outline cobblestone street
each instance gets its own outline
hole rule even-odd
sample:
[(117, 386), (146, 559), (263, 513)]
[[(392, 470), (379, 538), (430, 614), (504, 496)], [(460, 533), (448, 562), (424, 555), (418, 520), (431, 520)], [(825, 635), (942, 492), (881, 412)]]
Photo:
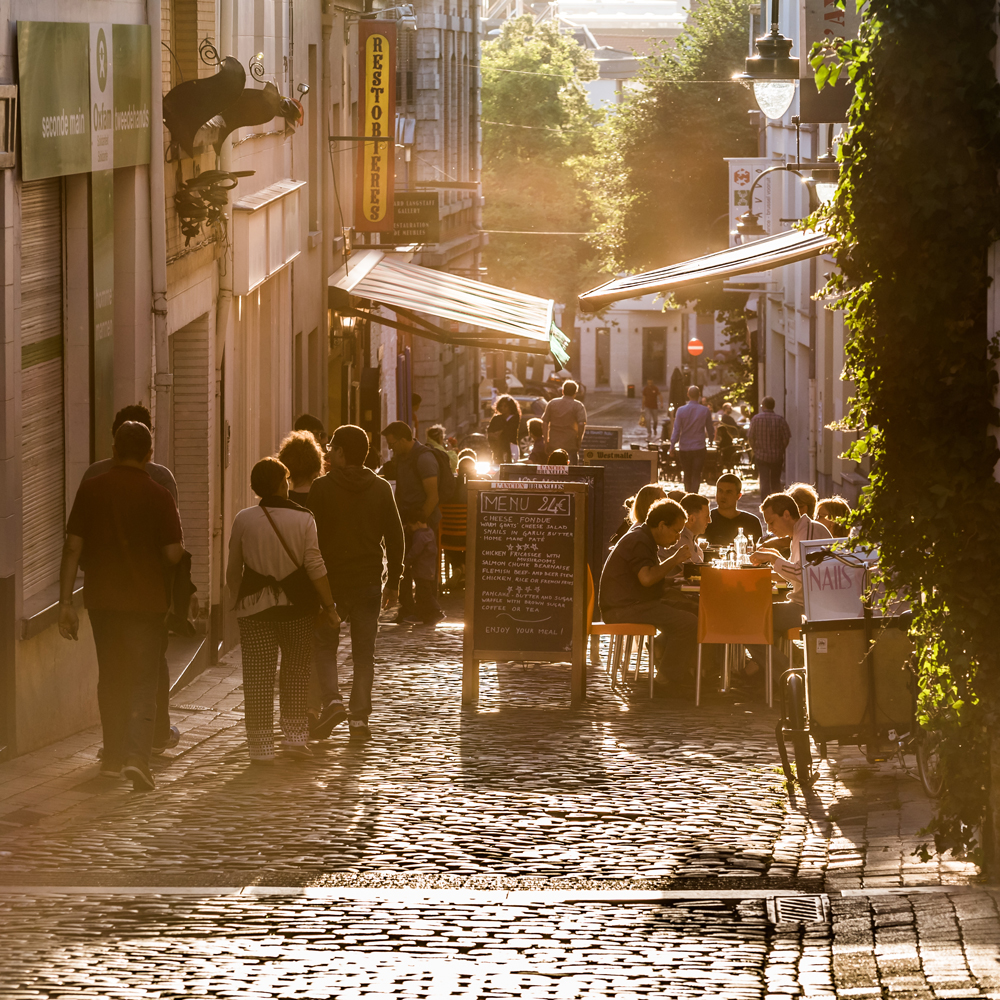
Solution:
[[(976, 884), (973, 866), (939, 859), (923, 864), (910, 855), (931, 812), (918, 781), (895, 764), (868, 765), (853, 747), (832, 753), (808, 802), (786, 795), (774, 739), (774, 717), (758, 700), (718, 699), (696, 711), (686, 699), (622, 699), (592, 667), (585, 707), (571, 711), (567, 667), (485, 664), (479, 708), (459, 706), (461, 629), (454, 600), (437, 629), (382, 626), (370, 745), (349, 745), (341, 727), (314, 761), (282, 760), (271, 770), (249, 768), (243, 725), (238, 650), (179, 692), (172, 713), (183, 740), (156, 765), (158, 789), (143, 796), (97, 773), (98, 729), (0, 765), (0, 990), (3, 996), (685, 996), (1000, 996), (1000, 926), (994, 894)], [(774, 895), (822, 901), (815, 920), (805, 923), (774, 911)]]

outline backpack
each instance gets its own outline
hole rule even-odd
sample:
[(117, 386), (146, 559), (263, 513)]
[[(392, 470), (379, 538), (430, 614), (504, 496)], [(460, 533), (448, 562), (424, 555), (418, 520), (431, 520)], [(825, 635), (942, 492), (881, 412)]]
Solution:
[(458, 487), (457, 479), (451, 469), (449, 456), (442, 450), (428, 446), (418, 444), (414, 446), (423, 448), (431, 453), (436, 459), (438, 466), (438, 494), (439, 504), (453, 502), (456, 496)]

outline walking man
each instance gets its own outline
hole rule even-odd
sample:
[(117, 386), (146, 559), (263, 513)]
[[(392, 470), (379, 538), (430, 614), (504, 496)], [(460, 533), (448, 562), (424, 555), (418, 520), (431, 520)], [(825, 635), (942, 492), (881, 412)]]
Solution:
[(576, 399), (578, 384), (572, 380), (568, 380), (563, 383), (561, 396), (548, 402), (542, 416), (543, 429), (548, 452), (561, 449), (567, 452), (570, 458), (570, 464), (576, 464), (587, 421), (587, 414), (583, 403)]
[(60, 634), (66, 639), (78, 639), (79, 620), (72, 603), (73, 586), (82, 555), (84, 568), (84, 598), (94, 636), (99, 668), (98, 697), (104, 740), (101, 774), (130, 778), (136, 792), (156, 787), (148, 765), (152, 744), (164, 618), (169, 606), (165, 567), (179, 563), (182, 555), (182, 533), (176, 506), (168, 491), (153, 481), (145, 469), (152, 455), (151, 431), (139, 421), (124, 421), (113, 439), (115, 464), (109, 471), (80, 484), (69, 519), (60, 572)]
[(759, 488), (761, 497), (766, 498), (781, 491), (781, 474), (784, 463), (785, 451), (790, 441), (791, 435), (790, 429), (784, 417), (774, 412), (775, 400), (768, 395), (761, 402), (761, 411), (751, 419), (748, 432), (748, 440), (753, 452), (759, 478)]
[[(169, 702), (170, 679), (166, 654), (168, 647), (168, 629), (164, 621), (158, 675), (156, 713), (153, 736), (152, 753), (160, 754), (176, 746), (180, 738), (178, 727), (170, 725)], [(151, 416), (148, 408), (141, 404), (135, 404), (120, 409), (114, 419), (111, 431), (113, 439), (121, 425), (127, 421), (137, 421), (145, 426), (152, 432)], [(176, 482), (171, 470), (150, 460), (146, 465), (146, 472), (153, 481), (167, 490), (177, 506), (178, 495)], [(98, 461), (90, 465), (82, 477), (82, 482), (101, 475), (114, 468), (115, 460), (111, 458)]]
[[(359, 426), (343, 425), (334, 432), (331, 443), (331, 471), (313, 483), (306, 503), (316, 518), (319, 543), (339, 616), (350, 623), (352, 655), (354, 672), (349, 705), (350, 716), (349, 729), (351, 742), (365, 742), (371, 738), (369, 726), (379, 612), (396, 602), (403, 557), (403, 531), (391, 486), (363, 464), (370, 448), (368, 434)], [(339, 691), (337, 660), (340, 631), (323, 622), (316, 630), (316, 665), (325, 708), (312, 732), (313, 738), (325, 739), (335, 725), (347, 717)]]
[[(413, 431), (404, 421), (393, 421), (381, 432), (394, 456), (396, 467), (396, 502), (403, 525), (421, 522), (435, 532), (441, 516), (439, 508), (439, 465), (433, 451), (413, 439)], [(436, 600), (436, 586), (420, 589), (419, 600), (414, 597), (414, 580), (409, 568), (404, 568), (399, 590), (400, 610), (396, 621), (401, 624), (434, 624), (445, 617)], [(404, 533), (406, 548), (410, 547), (413, 533), (407, 528)]]
[(692, 384), (687, 390), (688, 402), (677, 409), (671, 436), (671, 446), (677, 450), (679, 463), (683, 474), (685, 493), (698, 493), (708, 445), (714, 440), (714, 428), (711, 409), (699, 402), (701, 388)]
[(650, 377), (642, 391), (642, 410), (646, 428), (647, 442), (656, 434), (658, 422), (658, 412), (662, 402), (662, 397), (659, 389)]

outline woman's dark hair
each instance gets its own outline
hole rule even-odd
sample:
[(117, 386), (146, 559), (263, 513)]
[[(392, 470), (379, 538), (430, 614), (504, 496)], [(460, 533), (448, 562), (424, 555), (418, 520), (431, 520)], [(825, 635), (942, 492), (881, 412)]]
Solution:
[(629, 517), (632, 523), (636, 524), (644, 522), (649, 509), (655, 502), (666, 498), (666, 492), (661, 486), (654, 484), (642, 486), (637, 494), (625, 502), (630, 508)]
[(266, 457), (255, 464), (251, 472), (250, 483), (253, 492), (263, 499), (277, 494), (282, 482), (287, 479), (289, 471), (283, 463), (274, 457)]
[(334, 431), (330, 447), (342, 449), (347, 465), (354, 466), (362, 466), (369, 454), (370, 439), (366, 431), (357, 425), (342, 425)]
[(570, 461), (569, 454), (563, 449), (556, 449), (549, 454), (547, 464), (555, 466), (570, 466)]
[(687, 519), (687, 514), (681, 505), (675, 501), (668, 499), (664, 499), (656, 502), (649, 508), (644, 523), (651, 529), (662, 523), (672, 526)]
[(836, 523), (843, 524), (851, 513), (851, 508), (848, 502), (842, 497), (837, 496), (822, 499), (818, 502), (816, 510), (817, 516), (825, 516)]
[(277, 456), (287, 469), (294, 483), (319, 475), (323, 464), (323, 452), (315, 436), (310, 431), (301, 430), (290, 433), (283, 441)]
[(498, 397), (495, 405), (498, 412), (502, 412), (505, 407), (508, 411), (508, 415), (515, 414), (520, 420), (521, 414), (521, 410), (517, 401), (507, 393)]

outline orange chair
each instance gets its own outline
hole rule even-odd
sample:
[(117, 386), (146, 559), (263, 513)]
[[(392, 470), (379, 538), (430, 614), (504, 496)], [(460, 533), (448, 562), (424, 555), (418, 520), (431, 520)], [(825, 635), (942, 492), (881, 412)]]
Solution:
[(440, 583), (447, 586), (448, 578), (447, 572), (448, 566), (446, 551), (466, 553), (467, 524), (467, 506), (463, 504), (440, 504), (441, 518), (438, 525), (438, 533), (440, 568)]
[(634, 640), (638, 639), (633, 681), (637, 683), (641, 666), (644, 644), (646, 644), (649, 680), (649, 695), (653, 698), (655, 673), (654, 648), (655, 626), (642, 623), (620, 623), (608, 624), (593, 620), (595, 597), (592, 575), (589, 566), (587, 572), (588, 601), (587, 612), (588, 634), (593, 637), (607, 636), (611, 638), (607, 671), (610, 675), (613, 688), (620, 668), (623, 682), (630, 665)]
[[(706, 643), (741, 647), (741, 657), (747, 644), (762, 644), (767, 646), (765, 687), (768, 707), (772, 706), (772, 663), (773, 621), (771, 571), (769, 567), (753, 570), (703, 567), (701, 571), (698, 624), (698, 656), (696, 680), (696, 705), (700, 704), (702, 646)], [(724, 687), (728, 687), (729, 651), (727, 647)]]

